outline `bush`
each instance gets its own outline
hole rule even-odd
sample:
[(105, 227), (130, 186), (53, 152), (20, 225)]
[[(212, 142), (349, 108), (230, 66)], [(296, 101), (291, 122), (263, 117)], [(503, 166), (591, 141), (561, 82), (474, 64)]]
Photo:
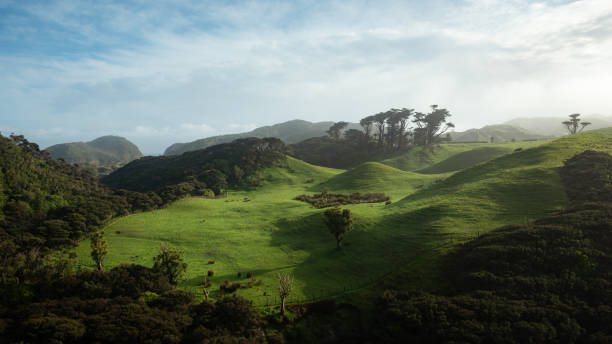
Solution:
[(390, 200), (389, 196), (388, 196), (383, 193), (372, 193), (362, 194), (357, 192), (349, 195), (339, 194), (332, 194), (325, 192), (311, 196), (307, 195), (300, 195), (295, 198), (297, 200), (306, 202), (311, 204), (316, 208), (323, 208), (344, 205), (348, 204), (371, 203), (385, 202)]
[(211, 277), (214, 276), (214, 271), (212, 270), (208, 270), (207, 275), (207, 276)]

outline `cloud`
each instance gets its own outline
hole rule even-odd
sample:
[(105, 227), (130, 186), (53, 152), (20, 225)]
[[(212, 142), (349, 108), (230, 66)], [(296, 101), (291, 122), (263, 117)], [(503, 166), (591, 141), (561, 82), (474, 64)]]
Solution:
[[(227, 3), (205, 3), (184, 1), (152, 7), (119, 2), (106, 2), (85, 6), (78, 2), (48, 2), (18, 6), (8, 22), (14, 26), (0, 26), (0, 44), (11, 45), (13, 53), (0, 53), (0, 99), (5, 106), (0, 113), (0, 124), (20, 128), (61, 127), (72, 134), (123, 133), (150, 152), (176, 142), (229, 132), (253, 130), (253, 123), (267, 125), (292, 119), (358, 121), (361, 117), (392, 107), (408, 107), (424, 110), (433, 102), (450, 109), (459, 129), (501, 122), (516, 116), (537, 115), (564, 115), (571, 112), (612, 113), (606, 90), (612, 74), (612, 2), (605, 0), (576, 1), (476, 0), (460, 2), (449, 1), (413, 2), (328, 2), (304, 1), (289, 3), (268, 1)], [(52, 49), (54, 43), (66, 38), (72, 51), (68, 55)], [(35, 38), (42, 33), (53, 42), (48, 50)], [(22, 45), (6, 39), (9, 33), (29, 44)], [(35, 33), (23, 29), (29, 23)]]

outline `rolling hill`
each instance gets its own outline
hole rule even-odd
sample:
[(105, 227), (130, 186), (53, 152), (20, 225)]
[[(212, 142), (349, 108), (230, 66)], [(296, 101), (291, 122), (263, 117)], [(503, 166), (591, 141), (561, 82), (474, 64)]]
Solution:
[[(521, 127), (527, 130), (543, 134), (543, 135), (560, 136), (567, 135), (567, 131), (564, 125), (560, 124), (568, 119), (567, 117), (563, 117), (523, 117), (514, 119), (507, 122), (505, 124)], [(612, 117), (608, 116), (594, 115), (586, 115), (581, 116), (583, 121), (591, 122), (592, 124), (585, 129), (587, 131), (605, 128), (612, 127)]]
[[(612, 151), (612, 128), (559, 139), (546, 143), (522, 143), (524, 150), (511, 152), (454, 173), (435, 175), (401, 171), (379, 163), (367, 163), (347, 171), (318, 167), (289, 157), (283, 166), (270, 167), (261, 171), (261, 185), (255, 189), (233, 189), (225, 199), (184, 198), (164, 208), (119, 219), (105, 230), (109, 247), (108, 266), (114, 266), (126, 261), (151, 266), (151, 256), (158, 250), (160, 242), (180, 248), (185, 254), (189, 267), (187, 278), (180, 286), (200, 294), (198, 283), (209, 270), (214, 270), (213, 284), (217, 285), (223, 281), (240, 282), (239, 272), (252, 272), (262, 285), (241, 290), (237, 293), (254, 301), (256, 305), (275, 304), (276, 273), (283, 271), (292, 272), (295, 277), (295, 288), (289, 302), (338, 297), (352, 290), (361, 297), (379, 293), (382, 289), (408, 286), (425, 287), (432, 283), (437, 259), (454, 245), (506, 224), (519, 223), (542, 217), (567, 205), (567, 198), (557, 171), (565, 159), (587, 149)], [(390, 205), (379, 203), (348, 205), (355, 217), (355, 230), (347, 235), (344, 249), (337, 253), (333, 238), (327, 231), (321, 210), (294, 199), (299, 194), (317, 192), (323, 188), (345, 192), (379, 191), (392, 195), (395, 201)], [(417, 169), (443, 169), (445, 161), (462, 152), (449, 150), (459, 145), (442, 145), (444, 154), (437, 155), (438, 163), (404, 161), (404, 165)], [(84, 243), (77, 251), (81, 265), (91, 266), (88, 243)]]
[(51, 146), (45, 149), (56, 159), (64, 159), (67, 163), (88, 164), (103, 164), (126, 163), (139, 158), (143, 156), (138, 147), (128, 140), (122, 137), (116, 136), (103, 136), (89, 142), (78, 142), (59, 144)]
[(470, 129), (464, 132), (451, 132), (452, 142), (489, 142), (520, 141), (540, 139), (550, 138), (550, 135), (547, 135), (531, 132), (520, 127), (506, 124), (507, 125), (492, 125), (483, 127), (479, 129)]
[[(288, 144), (296, 143), (314, 137), (327, 136), (326, 132), (334, 122), (320, 122), (314, 123), (302, 120), (293, 120), (283, 123), (257, 128), (250, 132), (210, 137), (187, 143), (176, 143), (170, 146), (165, 150), (164, 155), (178, 155), (188, 151), (192, 151), (205, 148), (222, 143), (227, 143), (239, 138), (256, 137), (260, 138), (271, 137), (279, 138), (284, 142)], [(350, 124), (347, 129), (362, 129), (358, 124)]]

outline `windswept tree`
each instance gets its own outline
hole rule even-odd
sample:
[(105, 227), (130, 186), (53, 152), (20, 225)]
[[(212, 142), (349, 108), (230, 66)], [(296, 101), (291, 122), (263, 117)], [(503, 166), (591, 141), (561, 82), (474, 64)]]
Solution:
[(585, 127), (591, 124), (590, 122), (581, 122), (580, 115), (581, 114), (576, 113), (574, 114), (569, 115), (570, 119), (567, 121), (562, 122), (566, 127), (570, 135), (574, 135), (583, 131)]
[(95, 263), (97, 267), (98, 271), (103, 271), (103, 267), (102, 263), (107, 253), (107, 244), (103, 236), (103, 232), (97, 232), (92, 235), (90, 244), (91, 250), (91, 256)]
[(290, 295), (293, 285), (293, 277), (290, 273), (286, 273), (280, 272), (282, 273), (278, 273), (278, 284), (279, 296), (281, 300), (281, 315), (285, 315), (285, 310), (286, 298)]
[(331, 234), (335, 236), (337, 243), (337, 249), (340, 250), (341, 248), (343, 238), (344, 240), (344, 235), (353, 229), (353, 217), (351, 212), (349, 209), (331, 208), (324, 212), (326, 223)]
[(172, 247), (168, 247), (162, 244), (158, 255), (153, 258), (154, 263), (153, 270), (159, 272), (168, 278), (169, 282), (174, 285), (177, 285), (186, 271), (187, 267), (187, 263), (184, 261), (183, 254), (180, 250)]
[(368, 116), (360, 120), (360, 124), (362, 127), (365, 135), (369, 140), (369, 138), (371, 135), (372, 126), (374, 122), (374, 116)]
[(339, 139), (341, 135), (341, 131), (347, 127), (349, 123), (347, 122), (341, 121), (333, 124), (327, 131), (328, 135), (332, 138), (337, 139)]
[(381, 147), (383, 146), (385, 130), (385, 126), (388, 114), (386, 113), (388, 112), (382, 112), (373, 116), (373, 120), (377, 130), (378, 131), (377, 136), (378, 142), (378, 146)]
[(432, 112), (426, 114), (418, 112), (414, 114), (414, 119), (412, 122), (418, 125), (414, 132), (416, 144), (417, 143), (424, 146), (429, 146), (435, 143), (437, 139), (449, 129), (455, 127), (455, 124), (446, 121), (451, 115), (447, 109), (442, 108), (438, 108), (438, 105), (431, 105)]

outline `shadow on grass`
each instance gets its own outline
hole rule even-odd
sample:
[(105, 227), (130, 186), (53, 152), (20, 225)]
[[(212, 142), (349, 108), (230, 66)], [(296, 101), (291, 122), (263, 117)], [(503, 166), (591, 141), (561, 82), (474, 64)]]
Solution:
[[(438, 254), (440, 247), (449, 247), (448, 235), (440, 232), (434, 223), (441, 216), (447, 216), (450, 209), (443, 207), (427, 207), (400, 214), (388, 212), (376, 221), (369, 221), (356, 215), (354, 230), (346, 235), (341, 251), (336, 249), (335, 238), (328, 231), (321, 212), (312, 214), (299, 218), (278, 220), (274, 225), (279, 229), (272, 234), (271, 246), (285, 246), (289, 250), (303, 250), (309, 253), (308, 258), (292, 267), (292, 273), (303, 285), (302, 290), (305, 295), (320, 298), (339, 296), (349, 291), (364, 288), (374, 288), (384, 285), (389, 288), (394, 283), (402, 283), (404, 288), (408, 286), (418, 287), (427, 284), (426, 271)], [(414, 272), (413, 276), (390, 279), (391, 275), (400, 273), (404, 276), (409, 276), (410, 272)], [(392, 281), (391, 285), (383, 280)]]

